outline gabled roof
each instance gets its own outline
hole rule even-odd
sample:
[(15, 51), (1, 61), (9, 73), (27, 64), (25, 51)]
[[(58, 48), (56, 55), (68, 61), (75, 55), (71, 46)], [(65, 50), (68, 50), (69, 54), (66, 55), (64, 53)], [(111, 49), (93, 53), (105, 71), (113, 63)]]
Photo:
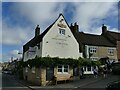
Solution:
[(107, 32), (100, 34), (103, 36), (108, 39), (108, 40), (116, 45), (118, 40), (119, 42), (120, 40), (120, 33), (118, 32), (106, 31)]
[(41, 34), (40, 35), (33, 38), (23, 46), (23, 53), (29, 49), (29, 47), (32, 47), (36, 45), (41, 42), (43, 38), (50, 29), (55, 23), (59, 18), (61, 15), (63, 17), (68, 26), (69, 28), (69, 26), (63, 15), (60, 13), (58, 18), (56, 19), (54, 23), (53, 23)]
[(115, 47), (115, 45), (110, 42), (104, 37), (100, 35), (89, 34), (81, 32), (78, 32), (74, 34), (74, 35), (80, 45), (82, 42), (83, 45), (87, 45), (98, 46), (102, 46)]
[(33, 38), (23, 46), (23, 52), (27, 51), (29, 48), (30, 47), (32, 47), (36, 45), (40, 42), (42, 41), (42, 39), (44, 36), (49, 30), (53, 25), (52, 23), (43, 33), (38, 36)]

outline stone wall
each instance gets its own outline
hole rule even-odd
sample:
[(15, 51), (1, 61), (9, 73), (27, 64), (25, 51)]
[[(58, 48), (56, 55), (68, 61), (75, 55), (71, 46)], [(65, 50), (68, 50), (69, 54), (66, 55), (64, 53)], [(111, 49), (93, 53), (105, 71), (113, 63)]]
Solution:
[[(26, 72), (26, 68), (23, 69), (24, 80), (27, 80), (28, 82), (30, 82), (36, 85), (41, 85), (41, 86), (45, 86), (46, 85), (48, 81), (46, 81), (46, 67), (35, 68), (35, 73), (32, 72), (32, 69), (29, 68), (27, 68), (27, 70), (28, 72)], [(68, 74), (66, 74), (67, 75), (73, 76), (73, 67), (72, 66), (69, 66), (69, 71)], [(54, 74), (56, 76), (59, 74), (57, 73), (57, 66), (54, 68)], [(65, 75), (65, 74), (64, 75)]]
[(117, 41), (117, 57), (120, 62), (120, 41)]

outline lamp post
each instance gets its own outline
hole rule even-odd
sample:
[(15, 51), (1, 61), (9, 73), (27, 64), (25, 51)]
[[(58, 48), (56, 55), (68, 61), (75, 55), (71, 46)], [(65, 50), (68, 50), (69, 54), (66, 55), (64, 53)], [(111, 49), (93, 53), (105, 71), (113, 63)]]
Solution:
[(17, 53), (21, 55), (22, 55), (22, 58), (20, 59), (19, 60), (18, 68), (19, 70), (18, 71), (20, 80), (21, 79), (23, 79), (23, 64), (22, 66), (23, 61), (23, 53), (19, 52)]

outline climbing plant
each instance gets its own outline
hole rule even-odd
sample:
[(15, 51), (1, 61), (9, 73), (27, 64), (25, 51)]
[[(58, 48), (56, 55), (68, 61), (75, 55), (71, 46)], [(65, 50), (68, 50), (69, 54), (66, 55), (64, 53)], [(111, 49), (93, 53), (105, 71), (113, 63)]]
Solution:
[(73, 65), (71, 66), (76, 65), (82, 66), (89, 65), (98, 65), (99, 62), (96, 61), (96, 62), (90, 60), (86, 60), (81, 58), (77, 59), (67, 58), (68, 59), (64, 58), (60, 58), (56, 57), (52, 58), (48, 57), (36, 57), (33, 59), (29, 59), (29, 60), (24, 62), (23, 65), (23, 67), (37, 67), (37, 68), (41, 66), (56, 66), (61, 64), (66, 65)]

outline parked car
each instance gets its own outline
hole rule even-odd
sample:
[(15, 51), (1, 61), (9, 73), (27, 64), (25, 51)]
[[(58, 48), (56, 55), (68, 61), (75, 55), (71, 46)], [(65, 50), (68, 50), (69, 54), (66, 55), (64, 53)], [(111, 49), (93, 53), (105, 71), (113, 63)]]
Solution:
[(11, 76), (12, 72), (13, 71), (8, 70), (5, 70), (1, 73), (8, 74), (10, 74)]
[(120, 81), (117, 81), (110, 83), (106, 86), (106, 90), (120, 90)]
[(120, 62), (116, 62), (112, 64), (112, 73), (115, 74), (119, 74), (120, 76)]

